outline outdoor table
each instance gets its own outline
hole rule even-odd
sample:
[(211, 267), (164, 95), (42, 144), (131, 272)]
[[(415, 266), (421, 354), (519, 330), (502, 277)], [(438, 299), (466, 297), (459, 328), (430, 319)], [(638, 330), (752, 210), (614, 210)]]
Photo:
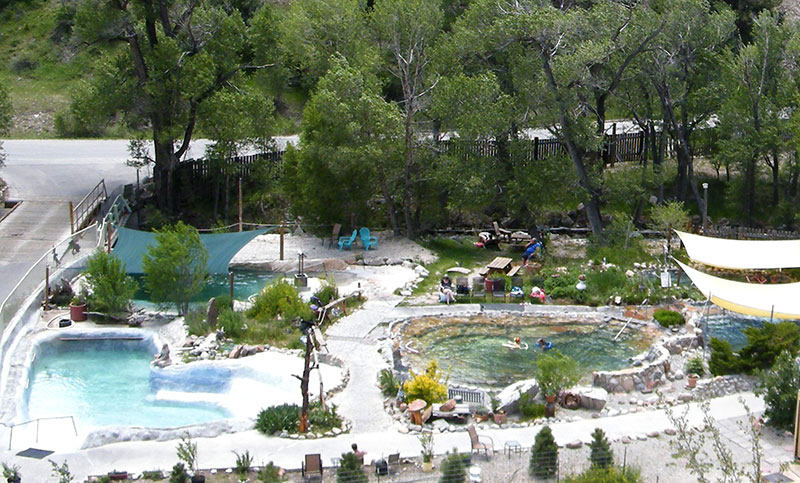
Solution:
[(521, 444), (518, 441), (512, 440), (510, 441), (506, 441), (504, 445), (504, 453), (507, 454), (509, 459), (512, 453), (512, 452), (516, 454), (521, 454), (522, 450)]
[(487, 268), (489, 272), (496, 271), (501, 271), (506, 274), (511, 268), (512, 258), (504, 257), (497, 257), (488, 264), (486, 268)]

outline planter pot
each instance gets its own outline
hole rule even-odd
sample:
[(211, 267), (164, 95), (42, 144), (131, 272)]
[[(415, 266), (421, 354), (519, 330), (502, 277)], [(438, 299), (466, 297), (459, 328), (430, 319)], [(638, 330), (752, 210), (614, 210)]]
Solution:
[(689, 374), (687, 377), (688, 387), (690, 388), (694, 388), (696, 387), (696, 383), (699, 378), (699, 376), (695, 374)]
[(546, 402), (551, 404), (556, 402), (557, 395), (547, 395), (545, 396)]
[(548, 402), (545, 406), (545, 417), (550, 418), (554, 417), (555, 415), (555, 411), (556, 407), (554, 402)]
[(477, 422), (478, 423), (487, 421), (489, 419), (489, 415), (488, 414), (484, 415), (480, 415), (476, 414), (477, 415), (474, 415), (475, 422)]
[(431, 461), (427, 461), (429, 462), (423, 462), (422, 464), (422, 468), (423, 472), (429, 473), (433, 471), (433, 462)]
[(70, 317), (72, 321), (77, 322), (86, 321), (87, 317), (86, 314), (86, 309), (87, 307), (85, 303), (81, 304), (74, 304), (70, 303)]
[(490, 293), (494, 291), (494, 280), (490, 280), (488, 278), (484, 280), (485, 287), (486, 293)]
[(495, 413), (493, 417), (494, 417), (494, 422), (497, 424), (503, 424), (506, 422), (507, 416), (505, 413)]
[(191, 478), (191, 482), (194, 483), (205, 483), (206, 479), (207, 478), (203, 475), (193, 475)]

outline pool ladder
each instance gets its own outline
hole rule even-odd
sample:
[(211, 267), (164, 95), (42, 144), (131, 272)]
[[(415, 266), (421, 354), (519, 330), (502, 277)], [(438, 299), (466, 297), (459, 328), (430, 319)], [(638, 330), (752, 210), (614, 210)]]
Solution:
[(634, 312), (628, 319), (618, 333), (614, 336), (612, 340), (616, 341), (625, 329), (639, 312), (644, 305), (649, 301), (646, 297), (643, 301), (637, 308)]

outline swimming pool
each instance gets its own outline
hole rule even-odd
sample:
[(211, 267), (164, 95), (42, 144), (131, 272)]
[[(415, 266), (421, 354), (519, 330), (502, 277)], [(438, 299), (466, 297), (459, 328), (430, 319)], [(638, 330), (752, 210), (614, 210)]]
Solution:
[[(706, 316), (703, 321), (706, 329), (704, 334), (706, 338), (706, 343), (710, 342), (711, 338), (716, 338), (728, 341), (735, 352), (740, 350), (747, 345), (747, 336), (743, 333), (744, 329), (751, 327), (761, 328), (770, 321), (769, 318), (754, 317), (737, 314), (727, 313), (728, 314)], [(783, 321), (775, 318), (772, 323), (778, 323)]]
[[(158, 341), (150, 331), (131, 329), (101, 330), (92, 331), (60, 331), (35, 342), (33, 359), (28, 374), (29, 384), (24, 393), (21, 409), (23, 420), (60, 416), (73, 416), (80, 432), (113, 426), (129, 426), (164, 429), (208, 423), (221, 420), (254, 418), (260, 409), (275, 404), (300, 402), (299, 384), (289, 373), (302, 371), (302, 358), (289, 354), (266, 352), (236, 360), (204, 361), (173, 365), (163, 369), (150, 367), (150, 361), (157, 352)], [(341, 381), (341, 369), (323, 364), (321, 369), (324, 383), (330, 388)], [(312, 389), (320, 386), (314, 370), (311, 376), (317, 381)]]
[[(585, 376), (596, 370), (614, 370), (627, 367), (629, 359), (647, 349), (655, 336), (648, 331), (625, 330), (617, 342), (612, 340), (620, 327), (606, 325), (597, 321), (503, 314), (462, 317), (427, 317), (413, 320), (400, 329), (400, 343), (402, 347), (410, 343), (411, 351), (404, 357), (415, 371), (423, 369), (430, 360), (436, 360), (443, 371), (450, 374), (450, 381), (461, 384), (498, 387), (532, 377), (534, 364), (541, 352), (535, 343), (540, 337), (552, 342), (554, 347), (578, 361)], [(529, 346), (529, 350), (510, 350), (501, 344), (519, 336)]]

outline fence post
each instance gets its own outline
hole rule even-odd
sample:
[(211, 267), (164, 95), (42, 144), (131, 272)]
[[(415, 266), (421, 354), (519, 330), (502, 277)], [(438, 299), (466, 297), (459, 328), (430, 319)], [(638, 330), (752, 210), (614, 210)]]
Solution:
[(279, 258), (282, 262), (284, 259), (284, 222), (281, 222), (280, 231), (280, 258)]
[(49, 265), (46, 265), (45, 280), (44, 300), (43, 305), (44, 310), (48, 310), (49, 290), (49, 279), (50, 269)]
[(75, 234), (74, 223), (74, 209), (73, 202), (69, 200), (69, 208), (70, 224), (71, 234)]
[(533, 157), (534, 161), (538, 160), (539, 159), (538, 154), (539, 139), (540, 138), (536, 137), (534, 139), (534, 145), (533, 149), (534, 153)]
[(238, 180), (238, 197), (239, 209), (238, 213), (239, 217), (239, 232), (243, 232), (242, 223), (242, 212), (243, 214), (242, 207), (242, 177), (240, 176)]

